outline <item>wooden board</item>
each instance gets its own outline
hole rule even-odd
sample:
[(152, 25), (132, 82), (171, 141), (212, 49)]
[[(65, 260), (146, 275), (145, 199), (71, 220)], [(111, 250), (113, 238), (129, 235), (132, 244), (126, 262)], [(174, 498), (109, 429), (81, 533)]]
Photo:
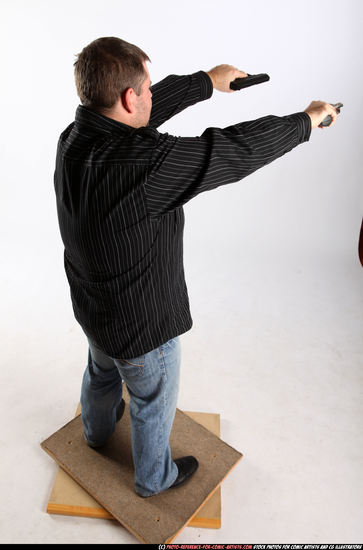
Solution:
[(188, 482), (177, 488), (168, 490), (148, 498), (141, 498), (134, 490), (134, 474), (131, 445), (130, 420), (127, 395), (125, 395), (126, 406), (123, 418), (118, 424), (114, 433), (106, 445), (98, 449), (93, 449), (84, 442), (82, 422), (79, 415), (41, 443), (42, 448), (51, 455), (66, 472), (79, 484), (104, 508), (139, 540), (144, 543), (170, 543), (200, 510), (220, 486), (223, 480), (242, 458), (242, 454), (177, 408), (170, 439), (171, 450), (173, 459), (183, 456), (192, 455), (198, 459), (199, 467)]
[[(47, 506), (47, 512), (53, 514), (77, 516), (106, 519), (116, 519), (90, 495), (71, 477), (61, 468), (59, 467)], [(219, 487), (212, 496), (187, 525), (190, 527), (212, 528), (217, 529), (221, 527), (221, 488)], [(220, 415), (211, 413), (193, 412), (183, 411), (189, 416), (202, 425), (220, 438)], [(76, 412), (76, 416), (80, 414), (81, 408), (79, 403)]]

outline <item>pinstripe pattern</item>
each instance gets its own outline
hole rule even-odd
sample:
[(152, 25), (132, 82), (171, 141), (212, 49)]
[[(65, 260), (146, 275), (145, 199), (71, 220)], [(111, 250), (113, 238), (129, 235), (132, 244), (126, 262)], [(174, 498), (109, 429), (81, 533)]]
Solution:
[(75, 317), (93, 343), (109, 355), (120, 358), (132, 358), (148, 352), (172, 338), (189, 330), (192, 324), (183, 264), (184, 204), (199, 193), (240, 180), (309, 139), (311, 131), (310, 117), (304, 112), (282, 117), (269, 116), (223, 128), (209, 128), (199, 137), (177, 137), (156, 131), (158, 126), (187, 107), (210, 97), (214, 89), (206, 72), (200, 71), (188, 76), (171, 75), (152, 87), (153, 103), (149, 127), (134, 128), (98, 114), (82, 106), (77, 108), (75, 121), (61, 134), (58, 144), (54, 181), (60, 230), (65, 249), (64, 260)]

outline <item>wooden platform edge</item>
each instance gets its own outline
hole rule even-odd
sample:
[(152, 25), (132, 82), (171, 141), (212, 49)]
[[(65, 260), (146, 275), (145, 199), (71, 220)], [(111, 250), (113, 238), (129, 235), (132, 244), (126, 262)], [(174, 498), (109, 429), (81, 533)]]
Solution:
[(102, 508), (96, 508), (81, 506), (56, 504), (52, 503), (48, 503), (46, 510), (47, 513), (53, 514), (75, 516), (102, 519), (109, 519), (116, 520), (106, 509)]
[[(104, 519), (117, 521), (105, 508), (96, 508), (81, 506), (56, 504), (52, 503), (48, 503), (46, 510), (46, 513), (58, 515), (65, 515), (90, 518), (95, 519)], [(199, 517), (195, 517), (186, 525), (190, 527), (207, 528), (217, 529), (221, 528), (221, 519), (217, 518)]]
[[(110, 514), (107, 510), (101, 507), (99, 508), (70, 505), (64, 505), (57, 503), (53, 503), (49, 502), (45, 511), (50, 514), (84, 517), (95, 519), (104, 519), (117, 521), (115, 517)], [(217, 529), (221, 528), (221, 518), (195, 517), (186, 525), (190, 527), (207, 528)]]

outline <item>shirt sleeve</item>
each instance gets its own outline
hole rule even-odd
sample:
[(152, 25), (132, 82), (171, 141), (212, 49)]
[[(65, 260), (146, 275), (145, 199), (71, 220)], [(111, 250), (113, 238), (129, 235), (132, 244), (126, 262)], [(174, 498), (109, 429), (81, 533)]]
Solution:
[(156, 128), (186, 108), (196, 103), (211, 98), (213, 91), (213, 86), (210, 78), (205, 71), (199, 71), (193, 74), (184, 76), (174, 75), (170, 75), (155, 85), (151, 86), (152, 98), (152, 106), (149, 124), (150, 127)]
[(271, 115), (252, 121), (243, 122), (223, 129), (211, 127), (206, 129), (200, 137), (179, 137), (158, 133), (158, 137), (151, 161), (145, 186), (148, 213), (152, 217), (158, 217), (183, 205), (202, 192), (214, 189), (222, 185), (237, 182), (280, 157), (301, 143), (309, 140), (311, 132), (311, 119), (307, 113), (301, 112), (281, 117)]

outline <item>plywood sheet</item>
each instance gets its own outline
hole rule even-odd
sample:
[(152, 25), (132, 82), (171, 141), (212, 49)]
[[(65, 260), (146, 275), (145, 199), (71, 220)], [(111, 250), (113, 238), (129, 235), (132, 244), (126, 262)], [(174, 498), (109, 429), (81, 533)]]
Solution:
[(42, 448), (49, 453), (68, 474), (79, 484), (104, 508), (139, 540), (144, 543), (168, 543), (173, 541), (177, 535), (199, 511), (218, 488), (224, 479), (241, 459), (243, 455), (186, 414), (177, 408), (171, 435), (170, 442), (173, 459), (188, 455), (194, 455), (199, 460), (199, 467), (190, 480), (180, 487), (171, 489), (148, 498), (141, 498), (134, 490), (134, 475), (131, 446), (130, 420), (128, 404), (126, 404), (124, 416), (118, 424), (114, 433), (106, 445), (98, 449), (91, 449), (84, 440), (80, 414), (40, 444)]
[[(47, 512), (52, 514), (69, 515), (105, 519), (116, 519), (92, 497), (71, 477), (61, 468), (59, 467), (47, 506)], [(211, 528), (217, 529), (221, 527), (221, 488), (219, 487), (212, 496), (199, 511), (186, 525), (190, 527)], [(189, 412), (183, 411), (189, 416), (219, 437), (220, 435), (220, 414), (197, 412)], [(81, 410), (80, 404), (78, 405), (76, 415), (80, 414)]]

